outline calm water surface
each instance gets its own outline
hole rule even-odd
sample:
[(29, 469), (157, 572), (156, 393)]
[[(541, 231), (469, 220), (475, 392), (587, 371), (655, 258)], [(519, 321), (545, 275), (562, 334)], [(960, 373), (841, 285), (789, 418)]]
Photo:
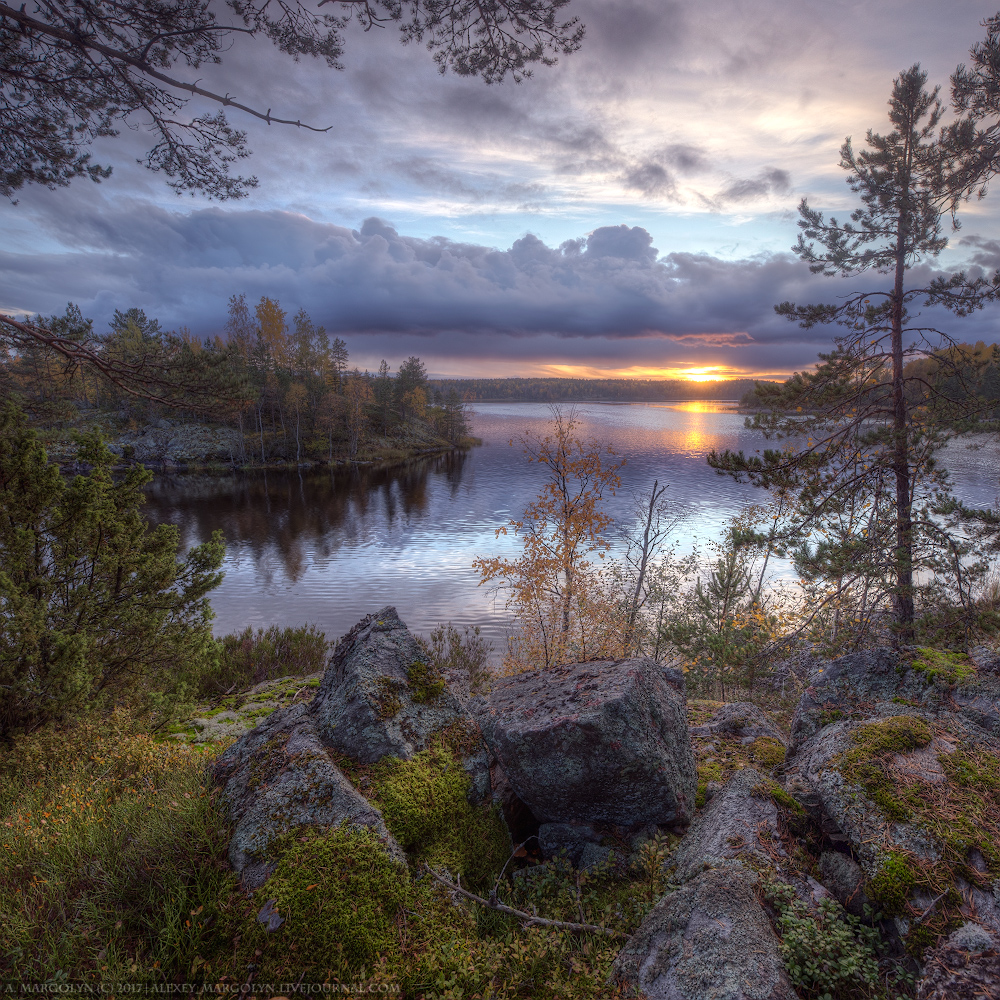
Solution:
[[(539, 489), (542, 469), (524, 462), (520, 448), (507, 442), (526, 431), (544, 433), (552, 416), (544, 404), (474, 404), (473, 431), (486, 443), (470, 452), (417, 461), (389, 470), (361, 469), (223, 477), (193, 476), (159, 477), (149, 486), (146, 513), (152, 521), (178, 524), (186, 547), (207, 539), (215, 528), (223, 531), (227, 544), (224, 583), (211, 595), (219, 635), (246, 626), (316, 624), (332, 638), (341, 635), (363, 616), (391, 603), (414, 631), (426, 633), (439, 622), (479, 626), (495, 641), (503, 637), (507, 615), (470, 567), (475, 555), (518, 552), (514, 538), (495, 538), (495, 529), (520, 513)], [(581, 436), (609, 443), (626, 459), (620, 492), (606, 504), (612, 516), (626, 517), (634, 491), (646, 489), (656, 479), (669, 484), (670, 495), (688, 513), (678, 536), (681, 550), (718, 536), (726, 520), (744, 505), (764, 501), (767, 495), (714, 473), (703, 459), (712, 448), (752, 451), (763, 446), (761, 437), (743, 427), (744, 417), (720, 403), (577, 404)], [(957, 495), (972, 505), (991, 506), (997, 492), (998, 446), (991, 443), (976, 450), (953, 444), (944, 461), (954, 476)]]

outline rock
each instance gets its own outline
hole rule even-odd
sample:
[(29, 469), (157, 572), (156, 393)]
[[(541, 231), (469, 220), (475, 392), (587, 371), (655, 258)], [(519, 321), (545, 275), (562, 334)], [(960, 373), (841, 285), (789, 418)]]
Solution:
[[(971, 917), (1000, 932), (1000, 899), (989, 885), (1000, 873), (995, 866), (1000, 800), (992, 776), (1000, 763), (998, 677), (977, 674), (975, 665), (957, 654), (919, 650), (902, 654), (882, 649), (841, 657), (815, 673), (793, 719), (793, 743), (784, 767), (786, 789), (797, 798), (831, 841), (849, 848), (864, 874), (864, 889), (874, 908), (893, 918), (895, 931), (907, 946), (924, 948), (927, 924), (920, 925), (918, 918), (932, 909), (946, 921)], [(954, 891), (943, 893), (942, 873)], [(930, 864), (936, 868), (933, 881), (925, 874)], [(831, 888), (836, 888), (838, 872), (830, 875)], [(942, 826), (942, 809), (950, 816)], [(850, 895), (842, 888), (837, 898)]]
[(776, 935), (754, 892), (755, 874), (738, 863), (702, 873), (678, 891), (661, 898), (617, 956), (610, 975), (611, 982), (641, 990), (649, 1000), (795, 1000), (796, 995), (785, 973)]
[(880, 648), (846, 655), (832, 661), (824, 661), (810, 677), (810, 683), (801, 697), (792, 721), (791, 732), (793, 749), (831, 723), (849, 717), (899, 714), (899, 702), (893, 702), (894, 697), (915, 706), (930, 704), (928, 697), (930, 690), (926, 677), (909, 669), (896, 651)]
[(784, 745), (786, 741), (780, 731), (762, 710), (752, 703), (737, 702), (725, 705), (706, 722), (699, 726), (691, 729), (691, 736), (709, 737), (719, 734), (734, 736), (751, 741), (763, 737), (774, 739)]
[(527, 805), (520, 800), (501, 766), (494, 760), (490, 769), (490, 778), (493, 802), (499, 807), (513, 844), (518, 845), (537, 835), (539, 824)]
[(229, 849), (229, 859), (247, 889), (257, 889), (277, 867), (268, 850), (277, 837), (301, 827), (327, 828), (346, 823), (354, 827), (366, 827), (375, 831), (391, 856), (405, 864), (405, 855), (387, 830), (379, 810), (366, 800), (333, 762), (321, 742), (305, 705), (298, 704), (276, 712), (226, 750), (217, 760), (212, 771), (216, 782), (224, 786), (221, 798), (235, 827)]
[(693, 814), (696, 786), (695, 766), (687, 730), (685, 697), (657, 663), (645, 658), (620, 661), (595, 661), (498, 679), (478, 720), (488, 747), (503, 768), (515, 792), (540, 822), (589, 824), (633, 829), (650, 824), (686, 824)]
[[(443, 677), (435, 675), (426, 663), (426, 656), (391, 605), (363, 619), (340, 639), (310, 710), (322, 743), (365, 765), (391, 755), (405, 760), (427, 747), (430, 737), (441, 730), (456, 725), (474, 732), (476, 725), (448, 688)], [(470, 800), (478, 803), (490, 795), (490, 764), (481, 739), (468, 739), (463, 764), (471, 780)]]
[(611, 860), (612, 850), (611, 848), (592, 843), (586, 843), (581, 854), (579, 865), (580, 871), (588, 871), (597, 865), (605, 863)]
[(391, 605), (363, 619), (340, 639), (311, 708), (322, 742), (360, 763), (373, 763), (388, 755), (408, 759), (426, 746), (429, 735), (466, 717), (442, 679), (431, 676), (426, 665), (426, 657)]
[(819, 866), (824, 885), (849, 913), (863, 918), (865, 904), (871, 905), (864, 891), (864, 873), (856, 861), (848, 855), (837, 851), (827, 851), (820, 853)]
[(599, 845), (602, 835), (589, 826), (560, 823), (547, 823), (540, 825), (538, 832), (539, 845), (543, 858), (549, 858), (558, 855), (562, 850), (574, 867), (582, 868), (581, 859), (588, 845)]
[(690, 880), (707, 867), (714, 867), (732, 859), (752, 857), (768, 865), (773, 864), (769, 848), (783, 854), (778, 833), (778, 808), (767, 791), (769, 779), (755, 769), (746, 768), (735, 773), (694, 821), (670, 861), (676, 868), (675, 878), (682, 882)]
[(975, 923), (967, 922), (936, 947), (925, 954), (923, 975), (917, 985), (916, 1000), (984, 1000), (998, 996), (997, 988), (1000, 983), (1000, 939)]

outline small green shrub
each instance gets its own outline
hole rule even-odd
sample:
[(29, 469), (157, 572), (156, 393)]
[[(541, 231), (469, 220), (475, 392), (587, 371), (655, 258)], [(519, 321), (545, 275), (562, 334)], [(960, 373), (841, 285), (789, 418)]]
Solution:
[(286, 940), (296, 945), (295, 961), (304, 971), (344, 977), (370, 969), (379, 956), (397, 953), (396, 915), (410, 899), (412, 888), (408, 872), (389, 856), (373, 831), (344, 826), (321, 833), (312, 831), (291, 843), (284, 852), (274, 874), (257, 894), (257, 904), (263, 906), (268, 899), (275, 899), (278, 912), (287, 921), (282, 931)]
[(204, 697), (233, 689), (241, 690), (265, 681), (287, 676), (301, 676), (325, 670), (331, 647), (324, 634), (313, 625), (305, 626), (280, 628), (276, 626), (255, 630), (250, 625), (241, 632), (228, 634), (220, 639), (220, 661), (217, 669), (203, 676), (200, 694)]
[(470, 688), (473, 694), (485, 693), (489, 688), (492, 677), (489, 670), (489, 660), (492, 653), (492, 644), (481, 636), (479, 626), (466, 627), (462, 633), (449, 622), (432, 630), (429, 641), (418, 637), (417, 641), (425, 654), (428, 663), (436, 670), (452, 669), (467, 672), (470, 680)]
[(822, 899), (814, 910), (796, 896), (793, 887), (782, 884), (773, 884), (766, 890), (766, 898), (777, 915), (777, 925), (785, 967), (791, 981), (801, 996), (807, 1000), (851, 1000), (881, 995), (877, 950), (880, 944), (878, 932), (847, 913), (840, 904), (829, 898)]

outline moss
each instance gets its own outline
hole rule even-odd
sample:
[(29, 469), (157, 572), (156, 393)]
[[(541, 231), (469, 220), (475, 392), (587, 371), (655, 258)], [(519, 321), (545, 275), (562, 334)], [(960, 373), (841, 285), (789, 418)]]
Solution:
[(723, 777), (723, 769), (720, 763), (714, 761), (700, 764), (697, 769), (698, 782), (696, 792), (696, 808), (701, 808), (707, 803), (707, 786), (709, 782), (721, 782)]
[(781, 741), (771, 737), (761, 736), (750, 745), (750, 756), (756, 762), (768, 768), (773, 769), (784, 763), (785, 757), (785, 748)]
[(923, 719), (912, 716), (894, 716), (881, 721), (860, 726), (852, 735), (855, 747), (843, 756), (839, 769), (847, 780), (861, 786), (867, 795), (890, 821), (904, 822), (911, 819), (916, 802), (914, 794), (898, 788), (889, 773), (888, 765), (890, 756), (928, 746), (933, 737), (930, 728)]
[(467, 799), (470, 782), (460, 759), (450, 747), (439, 742), (406, 761), (386, 757), (370, 769), (371, 795), (380, 807), (389, 830), (415, 863), (423, 863), (461, 873), (466, 884), (476, 886), (491, 885), (510, 853), (510, 840), (496, 807), (472, 806)]
[(378, 679), (374, 698), (378, 711), (377, 715), (380, 720), (384, 720), (390, 718), (399, 712), (403, 706), (399, 694), (400, 682), (393, 678), (381, 675)]
[(921, 648), (911, 665), (913, 669), (923, 674), (934, 683), (951, 687), (971, 679), (975, 676), (975, 668), (965, 654), (951, 651), (928, 648)]
[(804, 815), (805, 811), (802, 805), (780, 785), (774, 781), (766, 781), (754, 786), (752, 790), (752, 795), (757, 798), (765, 799), (770, 798), (778, 806), (796, 815)]
[(285, 940), (296, 945), (296, 961), (303, 970), (332, 971), (335, 975), (354, 974), (372, 966), (379, 956), (397, 952), (396, 916), (409, 901), (413, 889), (408, 872), (389, 856), (373, 831), (342, 826), (322, 834), (310, 833), (294, 841), (285, 852), (273, 876), (259, 892), (257, 902), (261, 907), (272, 898), (286, 925), (280, 930)]
[(904, 911), (911, 891), (916, 883), (915, 874), (907, 856), (901, 852), (893, 851), (886, 854), (882, 859), (878, 870), (865, 887), (865, 892), (885, 917), (900, 916)]
[(820, 713), (819, 720), (820, 726), (823, 727), (830, 725), (844, 718), (844, 712), (838, 708), (831, 710), (824, 710)]
[(439, 670), (433, 666), (416, 659), (406, 672), (412, 699), (415, 703), (425, 703), (435, 701), (445, 689), (445, 681)]
[(936, 932), (929, 927), (922, 925), (917, 925), (906, 935), (904, 943), (906, 952), (919, 962), (922, 961), (924, 952), (935, 944), (938, 936)]

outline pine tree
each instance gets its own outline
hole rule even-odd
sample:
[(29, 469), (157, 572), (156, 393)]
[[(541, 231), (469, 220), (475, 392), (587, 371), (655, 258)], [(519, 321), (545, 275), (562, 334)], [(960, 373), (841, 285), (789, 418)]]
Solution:
[[(984, 134), (962, 119), (942, 128), (943, 109), (937, 90), (926, 89), (926, 74), (915, 65), (895, 79), (889, 105), (890, 133), (867, 132), (867, 148), (857, 153), (849, 138), (841, 148), (841, 166), (848, 172), (847, 183), (862, 203), (845, 222), (826, 218), (803, 200), (799, 208), (801, 233), (794, 250), (815, 272), (831, 276), (887, 275), (888, 281), (854, 293), (837, 304), (798, 305), (785, 301), (775, 311), (807, 328), (834, 323), (846, 329), (813, 371), (797, 374), (782, 385), (758, 385), (757, 394), (771, 409), (747, 423), (792, 445), (749, 458), (740, 453), (712, 453), (708, 460), (716, 469), (797, 498), (797, 518), (785, 541), (798, 543), (799, 564), (839, 580), (838, 592), (842, 598), (845, 579), (866, 588), (877, 582), (891, 602), (898, 635), (908, 641), (915, 632), (914, 573), (940, 563), (932, 553), (943, 545), (957, 554), (962, 540), (949, 534), (939, 515), (947, 506), (947, 475), (934, 463), (934, 455), (961, 420), (975, 419), (980, 405), (968, 382), (970, 355), (959, 350), (951, 334), (928, 324), (914, 306), (940, 307), (962, 317), (995, 299), (1000, 283), (957, 273), (915, 287), (907, 281), (913, 265), (936, 258), (947, 244), (941, 221), (982, 185), (991, 163), (984, 153)], [(909, 366), (920, 358), (930, 362), (935, 377), (926, 378)]]
[(91, 473), (65, 480), (14, 406), (7, 404), (0, 414), (0, 739), (52, 719), (70, 718), (87, 711), (161, 693), (183, 702), (185, 680), (191, 689), (216, 656), (207, 593), (219, 583), (224, 547), (220, 534), (177, 559), (179, 537), (175, 525), (150, 526), (142, 514), (143, 486), (152, 476), (138, 466), (116, 481), (110, 470), (112, 456), (95, 434), (81, 439), (80, 459), (93, 466)]

